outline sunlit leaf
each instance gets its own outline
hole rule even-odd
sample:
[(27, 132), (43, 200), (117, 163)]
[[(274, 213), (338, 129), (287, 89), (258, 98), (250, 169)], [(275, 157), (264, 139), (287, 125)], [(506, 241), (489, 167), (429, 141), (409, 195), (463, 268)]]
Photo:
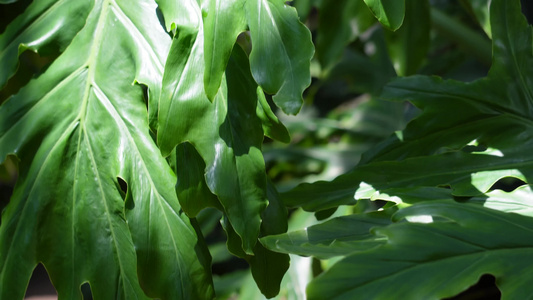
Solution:
[[(103, 299), (142, 299), (147, 297), (177, 299), (190, 297), (209, 298), (213, 296), (210, 272), (210, 257), (192, 222), (182, 213), (174, 190), (175, 177), (149, 134), (147, 110), (142, 88), (134, 82), (148, 85), (150, 99), (156, 97), (170, 40), (157, 19), (155, 2), (149, 1), (127, 2), (117, 1), (97, 1), (86, 19), (79, 15), (85, 25), (62, 55), (37, 79), (32, 81), (0, 107), (0, 158), (12, 153), (20, 159), (20, 175), (11, 200), (3, 213), (0, 231), (0, 299), (21, 299), (34, 267), (42, 261), (61, 299), (81, 299), (80, 284), (89, 282), (93, 297)], [(31, 27), (27, 33), (39, 34), (39, 27)]]

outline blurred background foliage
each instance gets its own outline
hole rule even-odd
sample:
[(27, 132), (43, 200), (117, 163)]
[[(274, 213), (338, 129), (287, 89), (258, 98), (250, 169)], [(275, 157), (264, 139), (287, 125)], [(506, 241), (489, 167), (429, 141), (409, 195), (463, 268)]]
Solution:
[[(281, 193), (301, 183), (332, 179), (348, 171), (356, 165), (364, 152), (405, 126), (419, 111), (409, 103), (391, 103), (379, 99), (380, 90), (392, 77), (416, 74), (434, 75), (468, 82), (487, 75), (491, 62), (490, 26), (488, 20), (488, 0), (406, 0), (405, 15), (402, 26), (394, 32), (383, 27), (372, 14), (363, 0), (295, 0), (288, 3), (297, 8), (301, 20), (311, 31), (316, 50), (312, 63), (312, 83), (304, 95), (305, 105), (297, 116), (278, 115), (290, 132), (291, 140), (288, 144), (265, 139), (263, 151), (269, 177)], [(231, 255), (225, 246), (226, 238), (220, 221), (221, 213), (214, 209), (204, 209), (197, 217), (213, 257), (213, 273), (218, 299), (264, 299), (254, 283), (246, 261)], [(305, 299), (305, 286), (309, 281), (333, 263), (335, 259), (325, 260), (291, 255), (291, 266), (283, 280), (280, 295), (275, 299)], [(56, 49), (48, 49), (43, 56), (27, 51), (21, 55), (19, 69), (0, 93), (0, 104), (14, 94), (32, 78), (39, 76), (59, 54)], [(346, 207), (314, 214), (299, 209), (290, 212), (289, 231), (302, 229), (332, 217), (375, 209), (379, 203), (361, 201), (354, 207)], [(17, 160), (10, 156), (0, 167), (0, 210), (8, 203), (17, 175)], [(4, 31), (8, 23), (32, 1), (22, 0), (2, 7), (0, 14), (0, 32)], [(531, 24), (533, 17), (533, 1), (522, 0), (522, 9)], [(456, 299), (467, 299), (463, 294)]]

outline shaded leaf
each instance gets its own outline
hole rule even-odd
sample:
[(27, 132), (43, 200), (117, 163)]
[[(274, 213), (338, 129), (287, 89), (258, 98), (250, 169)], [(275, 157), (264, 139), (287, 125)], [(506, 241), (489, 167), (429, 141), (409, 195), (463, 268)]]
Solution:
[[(93, 4), (89, 0), (70, 1), (44, 0), (46, 1), (35, 1), (27, 7), (24, 13), (17, 17), (14, 21), (10, 23), (6, 29), (0, 36), (0, 64), (2, 67), (2, 72), (0, 72), (0, 87), (4, 86), (9, 78), (15, 73), (18, 63), (18, 56), (27, 49), (38, 53), (44, 56), (56, 51), (61, 52), (66, 48), (73, 38), (84, 25), (88, 14)], [(12, 3), (16, 1), (6, 1), (1, 4)]]
[(383, 244), (385, 240), (370, 233), (370, 228), (381, 227), (391, 224), (391, 213), (385, 213), (377, 212), (375, 213), (350, 215), (338, 217), (317, 225), (310, 226), (302, 230), (289, 232), (285, 234), (275, 235), (268, 236), (261, 238), (261, 243), (271, 250), (284, 253), (292, 253), (307, 256), (313, 256), (322, 259), (347, 255), (353, 252), (367, 250)]
[(394, 32), (386, 31), (385, 35), (387, 39), (387, 45), (388, 51), (396, 71), (399, 76), (406, 76), (415, 74), (422, 64), (426, 57), (429, 48), (430, 30), (431, 26), (430, 21), (430, 3), (426, 0), (407, 0), (405, 3), (405, 17), (402, 26)]
[(245, 7), (247, 20), (250, 31), (253, 46), (250, 56), (250, 63), (253, 76), (256, 82), (268, 93), (274, 95), (273, 100), (285, 113), (296, 114), (300, 109), (303, 102), (302, 97), (303, 90), (310, 84), (310, 61), (313, 55), (314, 51), (309, 30), (298, 20), (295, 8), (285, 5), (283, 0), (260, 0), (256, 1), (247, 1)]
[(405, 0), (364, 0), (367, 5), (378, 20), (387, 28), (393, 31), (397, 30), (401, 26), (404, 19), (405, 9)]
[(341, 56), (346, 45), (352, 41), (369, 28), (376, 21), (362, 0), (342, 0), (340, 1), (322, 1), (319, 11), (319, 20), (320, 24), (317, 29), (317, 37), (316, 46), (317, 56), (323, 69), (329, 69)]
[(529, 153), (532, 146), (533, 134), (531, 119), (533, 115), (533, 79), (532, 30), (520, 12), (519, 1), (493, 1), (491, 12), (494, 43), (494, 64), (487, 77), (470, 83), (465, 83), (433, 77), (416, 76), (394, 80), (385, 88), (382, 98), (401, 102), (407, 99), (423, 110), (422, 114), (407, 125), (404, 131), (393, 136), (364, 155), (359, 166), (349, 173), (341, 176), (330, 183), (319, 182), (311, 186), (304, 185), (283, 196), (287, 206), (302, 205), (307, 209), (320, 210), (342, 204), (354, 203), (353, 196), (358, 188), (365, 188), (361, 192), (366, 192), (369, 188), (375, 191), (403, 187), (426, 187), (451, 186), (454, 196), (476, 196), (487, 191), (498, 179), (511, 175), (529, 183), (533, 174), (533, 162)]
[(464, 290), (477, 281), (482, 274), (493, 274), (497, 279), (496, 283), (502, 294), (502, 299), (516, 299), (527, 298), (533, 291), (528, 280), (529, 265), (533, 262), (531, 239), (533, 232), (533, 220), (527, 217), (497, 211), (472, 205), (441, 201), (421, 203), (399, 211), (394, 217), (395, 221), (410, 217), (425, 216), (446, 218), (446, 221), (424, 224), (404, 222), (376, 229), (374, 234), (388, 238), (386, 245), (361, 253), (355, 253), (342, 260), (310, 283), (307, 290), (309, 299), (351, 299), (360, 298), (387, 299), (392, 295), (406, 299), (440, 299), (452, 296)]

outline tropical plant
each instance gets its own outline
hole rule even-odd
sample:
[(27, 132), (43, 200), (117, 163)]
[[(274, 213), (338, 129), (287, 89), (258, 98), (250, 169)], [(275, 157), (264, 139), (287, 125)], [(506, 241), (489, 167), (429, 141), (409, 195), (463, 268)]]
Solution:
[[(0, 219), (0, 299), (21, 299), (36, 264), (44, 264), (61, 299), (82, 299), (81, 286), (89, 287), (94, 299), (182, 299), (239, 298), (320, 299), (436, 299), (454, 296), (477, 282), (481, 275), (492, 274), (504, 299), (527, 299), (533, 290), (528, 286), (532, 224), (530, 179), (533, 165), (528, 155), (532, 140), (533, 30), (521, 13), (519, 0), (461, 1), (469, 26), (439, 9), (444, 4), (429, 0), (283, 1), (215, 0), (61, 1), (20, 1), (23, 12), (11, 22), (0, 36), (0, 87), (10, 96), (0, 107), (0, 178), (9, 178), (18, 169), (17, 183)], [(40, 54), (44, 66), (30, 82), (17, 82), (18, 57), (24, 58), (28, 50)], [(234, 256), (244, 259), (251, 268), (213, 275), (211, 267)], [(486, 77), (468, 82), (438, 77), (473, 79), (479, 73), (453, 73), (452, 67), (471, 67), (474, 60), (477, 67), (493, 63)], [(298, 118), (283, 117), (277, 110), (296, 115), (304, 101), (308, 104)], [(217, 237), (219, 221), (226, 237)]]

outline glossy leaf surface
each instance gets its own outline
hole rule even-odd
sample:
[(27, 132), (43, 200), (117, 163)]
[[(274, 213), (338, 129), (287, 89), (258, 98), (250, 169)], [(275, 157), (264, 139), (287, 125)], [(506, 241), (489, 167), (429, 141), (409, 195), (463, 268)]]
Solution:
[[(60, 298), (81, 300), (80, 285), (88, 281), (95, 299), (143, 299), (149, 297), (165, 299), (212, 298), (213, 294), (210, 272), (210, 257), (192, 222), (182, 213), (174, 189), (175, 177), (149, 134), (147, 110), (142, 88), (134, 82), (148, 85), (150, 100), (156, 97), (171, 40), (158, 22), (155, 2), (96, 1), (87, 18), (81, 20), (85, 25), (65, 51), (42, 76), (32, 81), (0, 107), (0, 158), (12, 153), (20, 159), (20, 176), (10, 202), (3, 213), (0, 231), (0, 298), (21, 299), (34, 267), (41, 261), (45, 265)], [(31, 27), (27, 34), (39, 35), (39, 29)]]

